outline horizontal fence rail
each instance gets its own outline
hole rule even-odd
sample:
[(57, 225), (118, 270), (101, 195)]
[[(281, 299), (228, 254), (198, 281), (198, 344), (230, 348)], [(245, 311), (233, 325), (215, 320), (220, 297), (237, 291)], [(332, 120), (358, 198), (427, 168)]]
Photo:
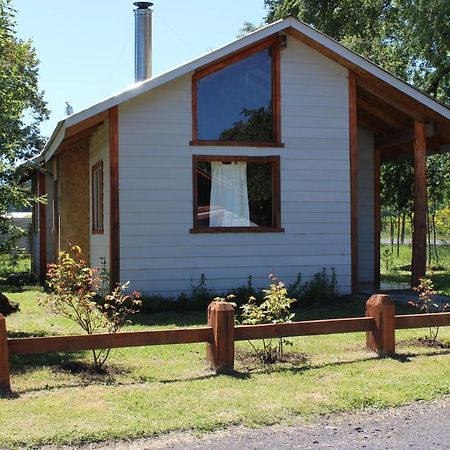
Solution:
[(266, 324), (256, 325), (244, 325), (235, 327), (235, 341), (271, 338), (278, 338), (298, 336), (318, 335), (339, 333), (366, 332), (373, 330), (375, 326), (375, 320), (371, 317), (361, 317), (359, 318), (350, 318), (293, 322), (289, 323)]
[(208, 308), (208, 327), (98, 334), (92, 335), (60, 336), (20, 338), (7, 338), (6, 321), (0, 313), (0, 392), (10, 392), (9, 356), (53, 352), (61, 352), (172, 344), (207, 343), (207, 359), (215, 373), (225, 373), (233, 371), (235, 341), (315, 335), (358, 332), (366, 332), (366, 347), (381, 356), (389, 355), (395, 353), (395, 329), (401, 329), (446, 326), (450, 326), (450, 312), (442, 313), (403, 315), (395, 315), (395, 306), (388, 295), (377, 294), (372, 296), (366, 303), (366, 317), (303, 321), (287, 323), (252, 325), (235, 325), (235, 312), (233, 306), (226, 302), (213, 302)]
[(422, 314), (395, 316), (395, 329), (405, 329), (418, 328), (431, 327), (450, 326), (450, 313), (442, 312), (444, 313)]
[(175, 329), (151, 331), (127, 332), (86, 335), (62, 336), (27, 338), (18, 338), (8, 339), (8, 348), (10, 354), (30, 354), (52, 352), (65, 352), (102, 349), (159, 345), (172, 344), (182, 344), (208, 342), (212, 340), (212, 327), (204, 327), (202, 328), (180, 329)]

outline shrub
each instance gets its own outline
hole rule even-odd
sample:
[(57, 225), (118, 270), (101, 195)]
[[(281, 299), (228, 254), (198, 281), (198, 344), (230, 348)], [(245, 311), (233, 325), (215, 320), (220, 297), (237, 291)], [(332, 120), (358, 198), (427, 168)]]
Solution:
[(17, 303), (11, 302), (9, 300), (4, 294), (0, 292), (0, 314), (1, 314), (6, 317), (7, 316), (19, 311), (19, 306)]
[(234, 303), (239, 306), (240, 306), (246, 303), (250, 297), (254, 297), (258, 301), (262, 301), (262, 296), (260, 291), (256, 290), (253, 286), (253, 279), (250, 274), (247, 279), (247, 283), (241, 286), (231, 290), (230, 292), (234, 297)]
[(334, 268), (331, 268), (331, 275), (329, 275), (326, 268), (323, 268), (321, 272), (316, 273), (311, 280), (304, 283), (302, 283), (302, 277), (301, 273), (298, 274), (296, 279), (287, 289), (289, 298), (290, 297), (298, 299), (302, 299), (302, 305), (307, 306), (319, 301), (324, 302), (328, 302), (335, 299), (338, 294), (337, 283), (337, 277)]
[[(98, 295), (102, 282), (98, 274), (99, 270), (90, 268), (82, 256), (81, 249), (77, 246), (71, 246), (69, 252), (61, 252), (57, 264), (51, 264), (47, 275), (50, 293), (44, 297), (40, 299), (40, 303), (50, 309), (53, 313), (64, 316), (76, 323), (88, 334), (92, 334), (104, 331), (112, 333), (116, 333), (128, 323), (127, 317), (137, 311), (140, 304), (139, 296), (136, 292), (131, 296), (124, 294), (130, 283), (118, 285), (111, 294), (106, 295), (103, 299)], [(101, 372), (110, 352), (110, 348), (101, 350), (93, 350), (94, 367)]]
[(337, 295), (337, 277), (334, 268), (331, 268), (331, 275), (328, 275), (326, 268), (323, 268), (321, 272), (316, 273), (311, 281), (305, 283), (302, 299), (307, 305), (319, 301), (329, 301), (334, 300)]
[[(297, 300), (287, 297), (287, 290), (282, 282), (278, 281), (274, 275), (270, 275), (271, 283), (268, 289), (261, 290), (264, 294), (263, 301), (259, 306), (254, 296), (250, 297), (247, 303), (242, 306), (242, 323), (251, 325), (273, 323), (284, 323), (291, 322), (295, 314), (290, 311), (291, 305)], [(257, 348), (250, 342), (254, 350), (257, 357), (265, 364), (273, 363), (283, 357), (284, 347), (286, 344), (291, 345), (291, 342), (283, 338), (279, 338), (274, 343), (272, 339), (263, 339), (263, 346), (262, 350)]]
[[(427, 278), (420, 278), (418, 286), (413, 288), (414, 291), (418, 292), (419, 300), (412, 300), (407, 303), (427, 313), (434, 312), (444, 312), (450, 309), (450, 304), (446, 300), (438, 301), (433, 298), (434, 296), (438, 294), (434, 289), (432, 280)], [(430, 339), (432, 342), (436, 342), (438, 337), (439, 327), (429, 327)]]

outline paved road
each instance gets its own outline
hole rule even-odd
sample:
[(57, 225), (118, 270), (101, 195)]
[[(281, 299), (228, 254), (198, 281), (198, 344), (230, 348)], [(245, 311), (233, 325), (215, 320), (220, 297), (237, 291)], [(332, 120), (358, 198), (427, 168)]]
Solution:
[(189, 433), (170, 434), (159, 438), (143, 439), (130, 442), (110, 443), (106, 445), (85, 446), (81, 449), (143, 450), (148, 449), (212, 449), (216, 450), (245, 449), (330, 449), (348, 450), (352, 449), (439, 450), (450, 449), (450, 397), (430, 403), (419, 402), (405, 407), (353, 414), (339, 415), (324, 417), (313, 425), (279, 426), (264, 427), (259, 429), (250, 429), (242, 427), (234, 427), (200, 437), (196, 437)]

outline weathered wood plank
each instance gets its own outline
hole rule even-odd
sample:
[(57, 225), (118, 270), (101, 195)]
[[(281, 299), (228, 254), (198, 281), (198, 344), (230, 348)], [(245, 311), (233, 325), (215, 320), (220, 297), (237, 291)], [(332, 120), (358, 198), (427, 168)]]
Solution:
[(279, 324), (245, 325), (235, 327), (235, 341), (258, 339), (316, 335), (371, 331), (374, 326), (374, 319), (370, 317), (360, 317), (358, 318), (330, 319), (326, 320), (306, 321)]
[(130, 347), (173, 344), (181, 344), (205, 342), (210, 342), (212, 338), (212, 327), (201, 327), (203, 328), (161, 330), (153, 331), (131, 332), (127, 332), (112, 334), (79, 335), (71, 336), (60, 336), (29, 338), (20, 338), (8, 339), (8, 346), (10, 354), (28, 354), (54, 352), (59, 352)]
[(366, 348), (375, 352), (382, 357), (395, 353), (395, 307), (389, 295), (377, 294), (376, 295), (372, 295), (366, 304), (366, 316), (374, 319), (375, 326), (372, 330), (367, 332), (366, 339)]
[(234, 325), (235, 319), (234, 307), (230, 303), (224, 302), (212, 302), (208, 308), (208, 323), (212, 328), (213, 339), (207, 345), (207, 358), (212, 369), (217, 373), (228, 373), (234, 370), (234, 333), (235, 329)]
[(424, 277), (426, 273), (426, 234), (427, 228), (426, 224), (427, 220), (427, 186), (426, 163), (426, 148), (425, 123), (416, 121), (414, 127), (414, 184), (415, 188), (414, 201), (414, 207), (412, 261), (412, 272), (411, 283), (412, 287), (418, 286), (420, 282), (420, 278)]
[(5, 319), (1, 313), (0, 316), (0, 393), (8, 393), (11, 391), (10, 384), (9, 359), (9, 354), (7, 338), (6, 325)]
[(395, 329), (407, 329), (416, 328), (431, 327), (446, 326), (450, 326), (450, 312), (445, 312), (441, 313), (419, 314), (395, 316)]

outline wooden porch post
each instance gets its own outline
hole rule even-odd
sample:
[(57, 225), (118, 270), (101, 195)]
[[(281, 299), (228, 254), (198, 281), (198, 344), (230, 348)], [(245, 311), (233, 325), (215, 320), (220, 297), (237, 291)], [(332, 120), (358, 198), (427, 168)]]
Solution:
[[(38, 207), (39, 215), (39, 278), (41, 282), (45, 281), (47, 270), (47, 240), (46, 236), (47, 232), (46, 215), (46, 203), (39, 203)], [(39, 196), (44, 196), (46, 193), (46, 174), (39, 172), (38, 179), (38, 192)]]
[(113, 106), (108, 110), (109, 126), (109, 136), (110, 180), (110, 266), (110, 275), (111, 289), (114, 289), (120, 281), (120, 233), (119, 229), (120, 225), (119, 218), (119, 165), (118, 120), (118, 106)]
[(380, 288), (380, 249), (381, 227), (381, 154), (380, 150), (376, 149), (374, 151), (374, 256), (374, 276), (373, 280), (374, 284), (374, 288), (377, 292)]
[(427, 191), (426, 168), (426, 149), (425, 126), (424, 122), (415, 121), (414, 128), (414, 175), (415, 185), (414, 208), (414, 220), (412, 250), (412, 270), (411, 287), (418, 286), (420, 278), (425, 276), (426, 272), (426, 231), (427, 209)]
[(356, 99), (357, 95), (356, 90), (356, 74), (349, 70), (349, 121), (350, 171), (350, 197), (351, 219), (351, 285), (352, 293), (357, 292), (359, 283), (358, 256), (358, 198), (357, 191), (358, 185), (357, 181), (358, 175), (358, 158), (357, 135), (357, 112)]

